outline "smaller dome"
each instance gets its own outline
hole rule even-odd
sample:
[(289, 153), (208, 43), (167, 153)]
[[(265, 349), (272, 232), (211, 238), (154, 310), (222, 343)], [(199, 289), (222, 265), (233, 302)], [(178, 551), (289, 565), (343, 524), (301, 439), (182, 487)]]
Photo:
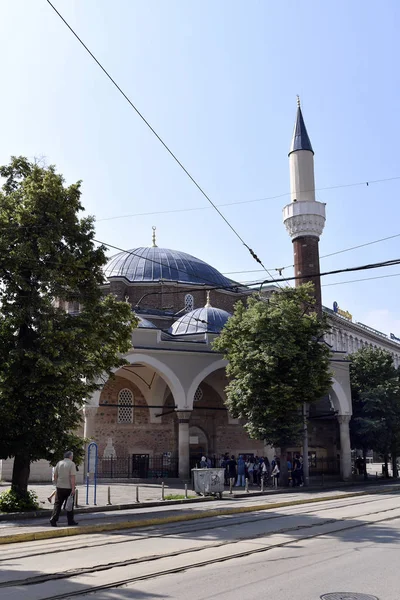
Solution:
[(232, 314), (229, 313), (221, 309), (212, 307), (208, 303), (205, 307), (196, 309), (187, 313), (178, 319), (172, 326), (169, 331), (173, 335), (189, 335), (203, 333), (220, 333), (226, 323)]
[(139, 322), (137, 327), (140, 328), (157, 328), (153, 323), (146, 319), (138, 315), (135, 315), (137, 318)]

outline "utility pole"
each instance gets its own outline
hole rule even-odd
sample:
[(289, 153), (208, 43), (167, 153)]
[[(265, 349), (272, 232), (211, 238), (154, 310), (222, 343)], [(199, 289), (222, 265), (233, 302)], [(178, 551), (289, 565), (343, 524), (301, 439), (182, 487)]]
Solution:
[(304, 485), (307, 486), (309, 485), (309, 470), (308, 447), (308, 407), (307, 403), (303, 403), (303, 475)]

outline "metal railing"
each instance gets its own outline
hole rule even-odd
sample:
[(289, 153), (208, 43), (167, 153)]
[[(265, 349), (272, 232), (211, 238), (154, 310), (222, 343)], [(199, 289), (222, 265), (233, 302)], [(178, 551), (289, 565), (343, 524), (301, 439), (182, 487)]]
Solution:
[(310, 476), (325, 475), (336, 475), (340, 474), (340, 462), (339, 458), (331, 457), (324, 457), (318, 458), (310, 458), (310, 464), (309, 468)]
[(131, 455), (131, 456), (116, 458), (103, 458), (98, 460), (98, 479), (157, 479), (174, 478), (178, 477), (178, 461), (176, 457), (162, 455), (150, 457), (149, 455)]

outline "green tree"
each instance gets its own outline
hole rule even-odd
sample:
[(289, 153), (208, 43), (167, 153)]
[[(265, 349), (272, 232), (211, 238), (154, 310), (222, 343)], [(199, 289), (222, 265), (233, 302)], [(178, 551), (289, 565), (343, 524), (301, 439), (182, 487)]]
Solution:
[[(102, 374), (109, 375), (113, 369), (124, 363), (120, 355), (129, 349), (132, 329), (136, 323), (128, 304), (119, 302), (111, 295), (103, 296), (100, 286), (104, 281), (102, 268), (106, 261), (105, 247), (94, 245), (93, 218), (79, 218), (82, 209), (80, 183), (66, 187), (62, 176), (52, 167), (42, 167), (22, 157), (13, 157), (8, 165), (0, 167), (0, 176), (4, 179), (0, 194), (0, 458), (15, 457), (11, 488), (21, 496), (26, 494), (31, 461), (46, 459), (51, 462), (71, 445), (77, 449), (79, 442), (75, 433), (81, 422), (81, 409), (89, 395), (98, 388)], [(65, 302), (76, 309), (75, 315), (65, 311)]]
[(295, 289), (287, 288), (275, 294), (267, 301), (253, 297), (249, 298), (247, 306), (240, 302), (236, 304), (234, 313), (214, 343), (214, 349), (223, 354), (228, 361), (227, 373), (230, 380), (226, 390), (228, 408), (233, 417), (244, 419), (244, 426), (251, 437), (281, 448), (281, 471), (284, 484), (287, 477), (286, 448), (300, 440), (303, 425), (301, 414), (302, 404), (315, 402), (327, 393), (331, 384), (331, 375), (329, 366), (330, 352), (322, 337), (330, 329), (325, 316), (316, 315), (312, 284), (306, 284)]
[(394, 473), (396, 473), (396, 459), (399, 451), (400, 423), (400, 401), (399, 374), (393, 363), (392, 357), (389, 352), (379, 348), (366, 347), (359, 350), (351, 356), (350, 372), (353, 408), (353, 415), (350, 425), (352, 447), (363, 451), (363, 456), (365, 461), (367, 451), (371, 449), (383, 454), (387, 468), (388, 455), (392, 455)]

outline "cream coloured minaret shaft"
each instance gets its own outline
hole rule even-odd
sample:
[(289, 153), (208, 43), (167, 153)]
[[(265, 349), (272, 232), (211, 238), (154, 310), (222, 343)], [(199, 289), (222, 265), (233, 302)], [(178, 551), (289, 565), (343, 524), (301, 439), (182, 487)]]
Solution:
[(293, 243), (296, 282), (296, 286), (311, 280), (314, 284), (318, 310), (322, 311), (321, 300), (321, 293), (319, 272), (319, 239), (323, 231), (325, 223), (325, 204), (315, 201), (314, 154), (304, 121), (299, 100), (298, 103), (297, 116), (289, 156), (291, 197), (291, 203), (283, 208), (283, 221)]

